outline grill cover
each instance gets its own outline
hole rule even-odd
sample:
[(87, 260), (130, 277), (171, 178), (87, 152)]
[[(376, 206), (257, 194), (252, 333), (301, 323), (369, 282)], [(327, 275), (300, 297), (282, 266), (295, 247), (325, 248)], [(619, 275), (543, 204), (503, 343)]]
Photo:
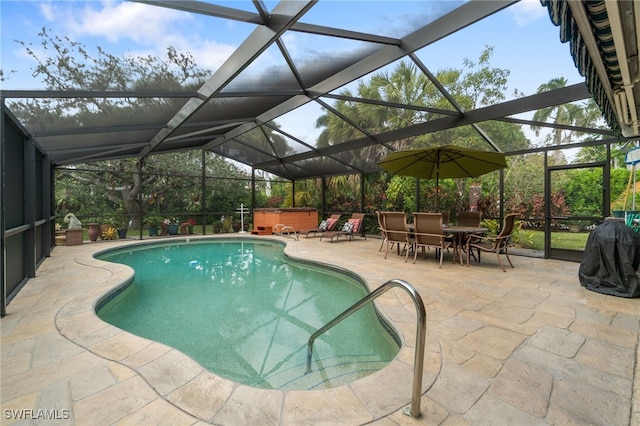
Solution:
[(584, 255), (579, 270), (579, 279), (582, 286), (592, 291), (615, 296), (631, 298), (640, 296), (640, 281), (636, 272), (640, 264), (640, 236), (625, 224), (617, 221), (606, 221), (591, 232), (586, 245)]

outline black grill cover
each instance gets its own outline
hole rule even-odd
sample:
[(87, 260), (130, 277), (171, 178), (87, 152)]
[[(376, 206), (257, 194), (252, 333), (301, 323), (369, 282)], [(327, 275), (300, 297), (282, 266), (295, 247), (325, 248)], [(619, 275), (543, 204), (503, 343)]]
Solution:
[(640, 264), (640, 235), (623, 223), (616, 221), (606, 221), (592, 231), (587, 241), (583, 258), (579, 270), (579, 279), (582, 286), (590, 290), (605, 294), (629, 298), (640, 297), (640, 281), (636, 272)]

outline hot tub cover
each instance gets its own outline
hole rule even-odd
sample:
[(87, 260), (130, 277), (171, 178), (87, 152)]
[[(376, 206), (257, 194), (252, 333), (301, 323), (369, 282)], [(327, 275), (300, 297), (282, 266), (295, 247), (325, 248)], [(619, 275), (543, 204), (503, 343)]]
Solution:
[(625, 224), (617, 221), (606, 221), (592, 231), (587, 241), (583, 258), (579, 270), (579, 279), (582, 286), (590, 290), (605, 294), (629, 298), (640, 297), (640, 281), (637, 274), (637, 270), (640, 265), (640, 236)]

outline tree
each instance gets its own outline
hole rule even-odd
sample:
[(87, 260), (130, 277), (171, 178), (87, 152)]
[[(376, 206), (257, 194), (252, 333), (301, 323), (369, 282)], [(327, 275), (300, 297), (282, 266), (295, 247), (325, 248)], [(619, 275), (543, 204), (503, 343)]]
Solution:
[[(41, 38), (41, 49), (36, 49), (21, 41), (17, 41), (36, 62), (32, 77), (42, 79), (47, 90), (93, 90), (97, 91), (158, 90), (185, 90), (194, 89), (203, 83), (208, 71), (198, 68), (191, 54), (180, 52), (172, 47), (167, 48), (166, 57), (142, 56), (114, 56), (97, 46), (97, 57), (91, 57), (86, 46), (69, 38), (50, 35), (44, 27), (39, 34)], [(107, 123), (127, 123), (130, 117), (154, 117), (171, 107), (180, 105), (181, 99), (142, 98), (48, 98), (30, 102), (12, 102), (11, 109), (28, 129), (32, 124), (45, 123), (50, 127), (64, 128), (68, 125), (103, 126)]]
[[(316, 120), (316, 127), (324, 128), (318, 139), (318, 147), (328, 146), (365, 136), (361, 129), (371, 134), (375, 134), (403, 127), (425, 121), (428, 114), (417, 109), (405, 108), (393, 108), (370, 103), (347, 100), (337, 100), (333, 107), (340, 115), (327, 112)], [(383, 101), (414, 106), (426, 106), (425, 101), (430, 96), (427, 92), (432, 85), (423, 73), (418, 73), (417, 67), (404, 61), (397, 64), (392, 73), (380, 72), (373, 74), (369, 81), (359, 81), (356, 96), (349, 90), (345, 90), (339, 93), (343, 96), (360, 98), (376, 101)], [(386, 153), (387, 149), (376, 144), (362, 150), (362, 156), (375, 157), (380, 157)], [(406, 146), (412, 139), (407, 139), (394, 142), (399, 147)], [(346, 117), (358, 127), (355, 127), (341, 117)]]
[[(81, 164), (58, 170), (58, 178), (67, 180), (65, 184), (59, 183), (60, 207), (82, 209), (82, 206), (93, 206), (104, 213), (111, 211), (136, 220), (140, 213), (159, 210), (197, 213), (202, 205), (200, 183), (202, 159), (200, 150), (189, 153), (173, 153), (149, 156), (142, 162), (139, 174), (136, 159), (116, 159), (99, 163)], [(169, 47), (164, 57), (146, 56), (114, 56), (98, 46), (96, 56), (91, 56), (87, 47), (66, 37), (50, 35), (44, 27), (40, 33), (41, 45), (38, 50), (23, 42), (17, 41), (36, 62), (32, 76), (42, 79), (48, 90), (141, 91), (193, 90), (201, 85), (210, 71), (199, 68), (191, 54)], [(182, 100), (170, 98), (68, 98), (46, 99), (31, 101), (17, 101), (10, 104), (11, 110), (26, 127), (61, 129), (81, 125), (85, 127), (104, 127), (112, 123), (128, 123), (131, 117), (141, 118), (148, 117), (150, 123), (166, 115), (166, 111), (179, 109)], [(206, 164), (206, 174), (231, 178), (248, 179), (247, 173), (216, 155), (209, 152)], [(238, 183), (231, 184), (228, 179), (215, 182), (222, 189), (212, 191), (208, 205), (236, 211), (236, 201), (227, 201), (225, 197), (242, 194)], [(282, 149), (283, 139), (268, 134), (262, 138), (269, 139), (273, 149)], [(84, 204), (74, 198), (85, 197)]]
[(571, 216), (599, 216), (603, 214), (602, 207), (603, 183), (602, 168), (589, 168), (587, 169), (580, 169), (568, 170), (567, 174), (569, 178), (563, 188), (570, 210)]
[[(402, 61), (392, 71), (375, 73), (368, 81), (359, 81), (356, 97), (365, 99), (409, 106), (409, 108), (392, 107), (348, 100), (337, 100), (333, 106), (340, 114), (368, 132), (375, 134), (438, 118), (442, 115), (411, 107), (421, 107), (445, 110), (454, 109), (447, 98), (415, 65)], [(478, 61), (464, 60), (465, 70), (444, 69), (437, 72), (435, 77), (463, 110), (469, 110), (496, 103), (504, 99), (509, 71), (489, 66), (493, 48), (487, 47), (480, 55)], [(392, 142), (396, 149), (413, 148), (449, 144), (479, 148), (487, 148), (487, 143), (472, 126), (464, 126)], [(338, 115), (328, 112), (317, 119), (316, 126), (324, 128), (317, 143), (321, 146), (333, 145), (362, 136), (362, 132)], [(505, 151), (525, 148), (530, 145), (519, 125), (495, 121), (481, 124), (483, 131)], [(388, 206), (415, 208), (415, 182), (392, 176), (390, 189), (385, 202)], [(441, 198), (441, 204), (456, 209), (464, 208), (460, 201), (467, 192), (468, 180), (458, 179), (450, 182), (440, 181), (445, 198)], [(376, 143), (361, 150), (361, 155), (381, 159), (389, 149)], [(421, 199), (429, 203), (435, 190), (435, 182), (421, 182)], [(340, 94), (353, 98), (353, 94), (347, 90)], [(452, 198), (447, 200), (446, 193)]]
[[(149, 158), (141, 175), (135, 172), (135, 160), (119, 160), (94, 163), (56, 169), (56, 192), (57, 210), (62, 213), (73, 211), (80, 217), (99, 222), (107, 219), (133, 221), (133, 227), (137, 227), (140, 214), (168, 217), (187, 215), (198, 216), (202, 213), (201, 162), (201, 151), (196, 150), (186, 152), (155, 155)], [(205, 165), (205, 176), (210, 176), (206, 182), (206, 206), (208, 212), (235, 212), (241, 202), (248, 206), (252, 196), (247, 188), (250, 178), (246, 173), (216, 154), (207, 153)]]
[[(602, 120), (602, 116), (598, 106), (592, 98), (584, 105), (576, 104), (564, 104), (543, 108), (535, 112), (532, 120), (545, 122), (551, 119), (554, 124), (588, 127), (595, 127), (596, 123)], [(580, 135), (576, 131), (556, 128), (551, 131), (550, 137), (551, 143), (556, 146), (572, 142)], [(537, 93), (541, 93), (558, 89), (566, 86), (567, 82), (566, 78), (562, 77), (558, 77), (550, 80), (538, 87)], [(541, 132), (542, 126), (531, 126), (537, 137)], [(583, 136), (588, 138), (593, 136), (588, 134)]]
[[(581, 148), (576, 156), (576, 161), (584, 163), (606, 161), (606, 153), (607, 147), (604, 145), (595, 145)], [(625, 160), (626, 154), (629, 149), (626, 144), (611, 144), (611, 159), (612, 161), (611, 168), (622, 168), (626, 167)]]

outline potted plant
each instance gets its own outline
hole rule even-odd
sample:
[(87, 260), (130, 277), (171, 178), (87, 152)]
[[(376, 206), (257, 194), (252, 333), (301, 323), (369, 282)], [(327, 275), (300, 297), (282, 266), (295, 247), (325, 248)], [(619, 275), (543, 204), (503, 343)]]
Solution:
[(581, 231), (582, 227), (580, 221), (568, 221), (567, 223), (569, 232), (573, 233), (577, 233)]
[(221, 233), (234, 233), (232, 217), (225, 218), (224, 214), (220, 219), (221, 225)]
[(161, 222), (162, 224), (162, 220), (160, 217), (156, 216), (149, 216), (147, 217), (146, 218), (146, 222), (149, 236), (157, 236), (158, 234), (158, 227), (159, 229)]
[(171, 219), (166, 219), (163, 221), (167, 226), (169, 235), (177, 235), (179, 232), (179, 223), (178, 221), (175, 217)]
[(127, 233), (129, 225), (129, 221), (127, 216), (122, 215), (118, 217), (117, 224), (118, 222), (117, 228), (118, 238), (123, 239), (127, 238)]
[(193, 228), (196, 223), (197, 223), (193, 218), (189, 218), (185, 223), (186, 225), (182, 224), (185, 226), (185, 230), (187, 234), (193, 234)]
[(587, 210), (579, 210), (577, 211), (572, 211), (571, 216), (575, 217), (567, 221), (567, 225), (569, 229), (569, 232), (576, 233), (582, 231), (582, 229), (586, 227), (590, 220), (580, 219), (577, 218), (584, 217), (588, 217), (593, 215), (593, 213)]

